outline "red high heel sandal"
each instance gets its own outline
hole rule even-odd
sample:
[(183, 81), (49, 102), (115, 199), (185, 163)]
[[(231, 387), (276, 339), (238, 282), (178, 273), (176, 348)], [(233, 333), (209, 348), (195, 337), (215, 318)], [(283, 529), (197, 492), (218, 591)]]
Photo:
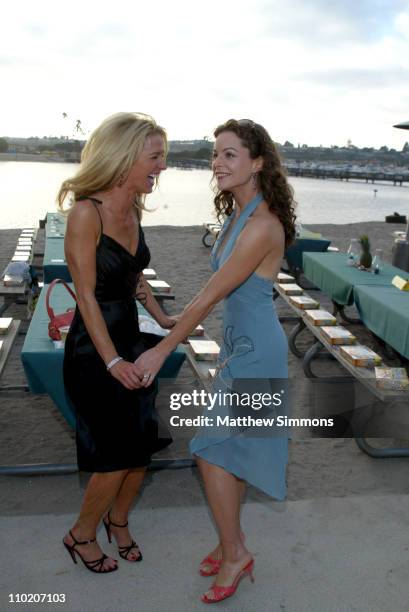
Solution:
[(234, 595), (241, 580), (248, 575), (253, 583), (254, 581), (253, 571), (254, 567), (254, 559), (251, 559), (238, 573), (230, 586), (223, 586), (213, 585), (210, 590), (213, 596), (214, 597), (210, 598), (205, 594), (201, 597), (201, 601), (209, 604), (213, 603), (217, 603), (226, 599)]
[[(207, 577), (215, 575), (218, 573), (223, 559), (214, 559), (209, 555), (203, 559), (200, 564), (199, 569), (199, 574), (202, 576)], [(210, 566), (211, 569), (206, 569), (202, 566)]]

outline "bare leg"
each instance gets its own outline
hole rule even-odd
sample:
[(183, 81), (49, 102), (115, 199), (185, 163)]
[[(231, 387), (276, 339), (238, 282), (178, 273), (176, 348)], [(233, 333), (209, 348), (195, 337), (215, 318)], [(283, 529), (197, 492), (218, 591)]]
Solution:
[[(120, 470), (120, 471), (100, 473), (94, 473), (88, 482), (79, 516), (71, 530), (77, 541), (84, 541), (92, 539), (96, 537), (96, 531), (102, 517), (107, 511), (115, 499), (128, 470)], [(90, 561), (95, 560), (101, 557), (103, 553), (97, 542), (77, 547), (78, 551), (86, 561)], [(104, 561), (103, 568), (107, 569), (112, 567), (116, 567), (117, 561), (109, 557)], [(64, 538), (65, 542), (70, 545), (75, 544), (72, 538), (68, 533)]]
[(247, 485), (246, 481), (239, 479), (237, 479), (240, 491), (240, 497), (241, 503), (243, 503), (245, 497)]
[[(109, 512), (109, 517), (113, 523), (120, 525), (126, 525), (129, 513), (135, 498), (139, 491), (145, 475), (146, 469), (144, 466), (133, 470), (129, 470), (122, 483), (121, 487)], [(128, 527), (118, 528), (111, 525), (111, 530), (119, 546), (126, 546), (130, 545), (133, 539), (129, 532)], [(136, 547), (131, 549), (127, 556), (128, 561), (136, 560), (140, 555), (139, 547)]]
[[(221, 544), (220, 539), (217, 545), (208, 555), (213, 559), (222, 559), (222, 548)], [(241, 504), (244, 500), (246, 489), (246, 481), (236, 478), (237, 484), (239, 488), (240, 498)], [(212, 567), (210, 564), (202, 564), (201, 567), (207, 572), (211, 571)], [(245, 535), (243, 531), (240, 526), (240, 537), (243, 544), (245, 540)], [(202, 461), (198, 462), (198, 457), (196, 457), (198, 464), (199, 469), (204, 480), (205, 476), (201, 469)]]
[[(240, 533), (240, 509), (243, 487), (235, 476), (227, 472), (223, 468), (209, 463), (198, 457), (196, 457), (203, 477), (208, 502), (218, 529), (222, 551), (222, 563), (215, 581), (216, 585), (225, 586), (230, 585), (239, 571), (243, 568), (252, 557), (242, 540)], [(207, 595), (211, 598), (213, 592), (209, 591)]]

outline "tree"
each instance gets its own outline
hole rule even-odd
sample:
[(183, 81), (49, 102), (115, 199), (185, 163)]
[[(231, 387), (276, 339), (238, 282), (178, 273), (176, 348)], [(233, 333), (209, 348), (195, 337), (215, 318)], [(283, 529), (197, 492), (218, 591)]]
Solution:
[(409, 143), (407, 142), (406, 141), (402, 149), (403, 154), (404, 153), (409, 153)]
[[(78, 134), (85, 135), (85, 132), (82, 123), (81, 119), (77, 119), (75, 122), (75, 126), (73, 128), (73, 133)], [(65, 112), (62, 113), (62, 119), (71, 121), (71, 117)]]
[(79, 119), (76, 120), (75, 130), (76, 132), (81, 134), (84, 135), (85, 133), (83, 129), (81, 120)]
[(6, 139), (0, 137), (0, 152), (3, 153), (8, 151), (8, 143)]
[(80, 152), (82, 148), (83, 145), (84, 144), (77, 140), (70, 140), (72, 141), (57, 143), (55, 144), (54, 149), (57, 150), (69, 152)]
[(291, 142), (287, 141), (286, 140), (283, 146), (286, 147), (290, 148), (294, 148), (294, 146)]

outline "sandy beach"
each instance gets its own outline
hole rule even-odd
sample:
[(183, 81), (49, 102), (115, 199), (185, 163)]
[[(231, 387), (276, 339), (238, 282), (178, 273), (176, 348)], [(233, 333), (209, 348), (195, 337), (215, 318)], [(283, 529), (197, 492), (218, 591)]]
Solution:
[[(388, 609), (406, 612), (408, 575), (406, 559), (409, 548), (408, 527), (408, 458), (374, 460), (361, 452), (353, 439), (293, 439), (290, 443), (287, 502), (277, 502), (249, 486), (243, 511), (243, 525), (256, 560), (256, 585), (243, 584), (237, 597), (223, 604), (224, 610), (266, 612), (384, 612)], [(0, 580), (0, 609), (14, 611), (10, 593), (65, 593), (64, 609), (74, 612), (88, 610), (132, 612), (187, 612), (204, 609), (198, 597), (207, 586), (195, 569), (200, 558), (213, 546), (215, 539), (197, 469), (191, 468), (150, 471), (130, 519), (144, 552), (144, 562), (136, 568), (122, 561), (119, 572), (102, 578), (72, 564), (61, 545), (61, 536), (73, 522), (80, 505), (86, 480), (83, 474), (48, 476), (0, 476), (0, 528), (4, 536)], [(26, 306), (14, 304), (5, 313), (24, 321), (0, 380), (0, 465), (51, 463), (76, 463), (74, 434), (48, 397), (28, 393), (20, 353), (27, 327)], [(151, 265), (172, 287), (177, 299), (166, 308), (177, 314), (210, 276), (209, 251), (201, 244), (202, 227), (147, 227), (146, 238), (152, 253)], [(308, 226), (329, 238), (335, 246), (345, 250), (350, 238), (368, 232), (374, 248), (383, 248), (385, 259), (390, 260), (394, 231), (403, 227), (374, 222), (365, 224)], [(306, 380), (299, 360), (289, 353), (290, 384), (299, 390), (292, 414), (305, 416), (306, 402), (303, 391)], [(13, 253), (19, 230), (4, 230), (0, 232), (0, 269), (4, 268)], [(160, 454), (164, 458), (188, 458), (187, 439), (173, 431), (174, 444)], [(221, 342), (221, 309), (219, 305), (204, 322), (205, 330), (215, 341)], [(184, 365), (177, 381), (188, 391), (199, 387), (189, 367)], [(380, 351), (379, 345), (361, 325), (348, 326), (360, 340)], [(335, 362), (324, 360), (313, 366), (322, 374), (344, 375)], [(281, 299), (275, 301), (280, 315), (291, 314)], [(45, 236), (40, 230), (35, 250), (41, 253)], [(313, 292), (325, 308), (330, 302), (319, 292)], [(377, 440), (375, 444), (401, 445), (402, 441)], [(61, 604), (40, 604), (35, 609), (50, 610)], [(104, 551), (115, 556), (115, 549), (103, 542)], [(283, 323), (287, 335), (293, 324)], [(305, 333), (304, 346), (312, 342)], [(41, 256), (33, 262), (41, 266)]]
[[(295, 500), (326, 496), (364, 495), (370, 492), (408, 492), (409, 484), (406, 478), (401, 478), (401, 468), (407, 469), (407, 461), (403, 459), (376, 461), (365, 456), (352, 439), (317, 439), (292, 442), (288, 474), (288, 499)], [(75, 463), (74, 434), (48, 397), (10, 388), (27, 384), (20, 358), (20, 352), (25, 336), (21, 333), (17, 339), (0, 380), (1, 402), (0, 465), (34, 463)], [(152, 264), (159, 276), (170, 284), (176, 296), (175, 302), (166, 302), (169, 313), (178, 313), (210, 276), (209, 251), (201, 243), (202, 227), (179, 227), (159, 226), (146, 228), (146, 238), (151, 250)], [(350, 238), (365, 233), (369, 234), (373, 247), (383, 248), (385, 259), (391, 260), (393, 240), (392, 233), (403, 226), (376, 222), (359, 224), (307, 226), (311, 230), (320, 232), (341, 249), (346, 249)], [(12, 253), (18, 236), (18, 230), (2, 230), (0, 234), (0, 268), (4, 268)], [(204, 323), (208, 336), (221, 343), (221, 306), (218, 305)], [(291, 381), (299, 386), (305, 378), (299, 360), (290, 353), (289, 362)], [(189, 457), (185, 439), (176, 440), (175, 444), (163, 453), (164, 457)], [(23, 319), (22, 332), (27, 328), (26, 306), (15, 304), (7, 310), (7, 315)], [(352, 325), (353, 330), (362, 341), (379, 351), (379, 347), (369, 333), (362, 326)], [(193, 374), (185, 364), (178, 379), (187, 389), (197, 387)], [(337, 364), (325, 361), (317, 364), (318, 372), (339, 374), (343, 373)], [(41, 251), (44, 240), (43, 231), (39, 231), (35, 252)], [(279, 314), (290, 314), (280, 299), (276, 303)], [(301, 398), (294, 413), (302, 416), (305, 407)], [(327, 298), (318, 292), (314, 292), (322, 304), (330, 306)], [(292, 323), (283, 323), (287, 334), (292, 327)], [(311, 337), (305, 333), (305, 345), (311, 344)], [(34, 263), (41, 264), (41, 257), (36, 257)], [(262, 495), (254, 491), (255, 496)]]

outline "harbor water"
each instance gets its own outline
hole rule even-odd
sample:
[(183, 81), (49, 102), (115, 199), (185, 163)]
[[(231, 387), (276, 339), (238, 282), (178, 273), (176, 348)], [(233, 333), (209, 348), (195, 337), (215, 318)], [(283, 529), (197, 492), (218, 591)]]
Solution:
[[(289, 177), (298, 203), (297, 214), (300, 222), (305, 224), (330, 223), (342, 224), (367, 221), (384, 220), (385, 216), (396, 211), (405, 215), (409, 214), (409, 185), (395, 186), (389, 183), (367, 183), (359, 181), (342, 181), (338, 180)], [(22, 162), (0, 162), (0, 228), (18, 228), (38, 225), (38, 221), (48, 212), (56, 209), (55, 199), (60, 183), (76, 172), (77, 165), (64, 163)], [(158, 225), (172, 225), (183, 226), (198, 225), (214, 219), (211, 186), (211, 170), (187, 170), (169, 168), (161, 175), (160, 184), (154, 193), (147, 197), (147, 207), (152, 210), (144, 215), (143, 224), (147, 226)]]

